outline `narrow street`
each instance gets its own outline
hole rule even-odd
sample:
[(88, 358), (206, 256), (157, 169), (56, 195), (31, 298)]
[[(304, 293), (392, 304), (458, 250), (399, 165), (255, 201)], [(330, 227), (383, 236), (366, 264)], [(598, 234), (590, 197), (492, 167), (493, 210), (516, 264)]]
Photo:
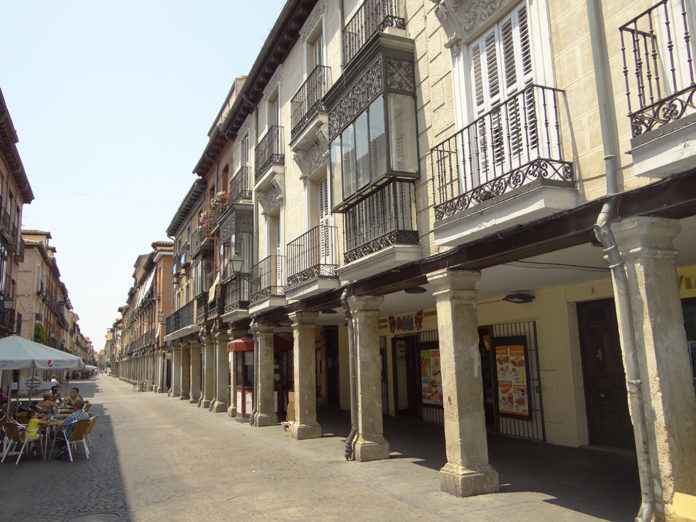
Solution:
[[(437, 467), (430, 462), (393, 452), (389, 462), (347, 463), (342, 459), (342, 437), (325, 434), (324, 438), (299, 442), (289, 438), (280, 427), (254, 429), (220, 414), (215, 415), (162, 394), (136, 393), (130, 385), (104, 375), (95, 381), (77, 382), (86, 398), (92, 401), (99, 421), (92, 437), (93, 458), (75, 463), (29, 459), (16, 466), (6, 463), (0, 467), (0, 520), (27, 521), (99, 521), (122, 520), (144, 521), (291, 520), (429, 520), (444, 519), (480, 521), (498, 520), (539, 521), (629, 520), (632, 512), (619, 497), (620, 486), (604, 503), (596, 493), (611, 486), (612, 477), (599, 478), (580, 492), (582, 469), (554, 483), (524, 489), (513, 473), (501, 468), (502, 493), (461, 499), (439, 491)], [(563, 466), (563, 462), (547, 462), (543, 466)], [(492, 451), (495, 466), (495, 447)]]

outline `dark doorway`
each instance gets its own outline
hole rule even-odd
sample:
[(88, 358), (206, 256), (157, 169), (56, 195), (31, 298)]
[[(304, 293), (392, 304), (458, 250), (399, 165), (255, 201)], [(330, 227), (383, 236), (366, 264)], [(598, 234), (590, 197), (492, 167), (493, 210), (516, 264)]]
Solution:
[(633, 433), (628, 408), (625, 375), (623, 366), (615, 308), (613, 300), (600, 300), (577, 304), (586, 404), (590, 445), (605, 446), (629, 449), (634, 449)]
[(393, 358), (394, 392), (397, 413), (416, 416), (420, 416), (421, 412), (420, 373), (419, 352), (416, 345), (417, 336), (407, 336), (405, 337), (396, 337), (392, 339)]
[(168, 392), (171, 388), (171, 359), (167, 358), (166, 360), (165, 375), (166, 388)]
[(334, 408), (339, 408), (339, 365), (338, 342), (338, 331), (336, 327), (325, 327), (323, 331), (326, 343), (326, 360), (327, 382), (327, 401), (328, 405)]

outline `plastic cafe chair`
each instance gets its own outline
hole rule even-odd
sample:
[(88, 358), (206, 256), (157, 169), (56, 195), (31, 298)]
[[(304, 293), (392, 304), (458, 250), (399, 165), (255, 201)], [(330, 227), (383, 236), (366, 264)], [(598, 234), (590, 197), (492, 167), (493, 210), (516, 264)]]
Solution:
[(6, 442), (0, 463), (3, 463), (10, 452), (21, 444), (21, 448), (15, 463), (18, 464), (27, 446), (35, 442), (39, 442), (43, 456), (44, 452), (42, 438), (42, 434), (37, 430), (28, 431), (22, 426), (13, 422), (7, 422), (4, 426)]
[[(85, 446), (88, 448), (89, 437), (96, 423), (96, 416), (91, 416), (89, 420), (89, 424), (85, 435)], [(89, 454), (89, 449), (88, 451), (88, 456)]]
[(56, 440), (62, 435), (62, 438), (66, 445), (70, 462), (74, 462), (72, 448), (77, 446), (80, 443), (82, 443), (86, 458), (89, 459), (90, 455), (89, 449), (86, 442), (86, 438), (89, 430), (90, 420), (85, 419), (77, 422), (72, 425), (72, 430), (69, 437), (64, 427), (61, 431), (61, 435), (57, 435), (53, 442), (50, 454), (52, 455)]

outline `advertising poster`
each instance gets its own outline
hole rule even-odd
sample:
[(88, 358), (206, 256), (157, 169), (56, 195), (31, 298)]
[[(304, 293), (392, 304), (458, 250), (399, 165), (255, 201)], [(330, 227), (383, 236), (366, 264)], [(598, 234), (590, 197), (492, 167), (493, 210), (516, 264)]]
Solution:
[(441, 406), (443, 402), (442, 381), (441, 376), (439, 350), (434, 349), (420, 351), (421, 378), (421, 387), (422, 403), (425, 405), (436, 405)]
[(530, 411), (528, 388), (526, 352), (525, 346), (520, 344), (506, 344), (495, 347), (495, 355), (498, 389), (498, 410), (500, 414), (522, 417), (530, 417)]

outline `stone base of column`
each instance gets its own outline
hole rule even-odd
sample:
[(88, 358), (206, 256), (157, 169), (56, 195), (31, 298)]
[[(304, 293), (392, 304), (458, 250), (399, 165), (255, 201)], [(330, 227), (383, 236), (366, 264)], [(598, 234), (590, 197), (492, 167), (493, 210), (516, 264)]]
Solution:
[(212, 401), (208, 399), (202, 399), (199, 403), (199, 407), (201, 407), (207, 409), (210, 407)]
[(253, 420), (253, 425), (257, 427), (261, 427), (277, 425), (278, 421), (277, 417), (275, 413), (271, 414), (266, 414), (256, 413)]
[(355, 444), (355, 460), (358, 461), (363, 462), (375, 460), (388, 459), (390, 450), (388, 442), (384, 439), (380, 441), (372, 441), (361, 439), (359, 438)]
[(293, 422), (290, 426), (289, 432), (292, 437), (298, 440), (302, 440), (316, 438), (320, 438), (322, 435), (322, 430), (321, 425), (317, 424), (309, 425), (304, 424), (300, 424)]
[(214, 413), (225, 413), (227, 410), (227, 404), (224, 402), (219, 401), (215, 400), (210, 409)]
[(200, 398), (195, 396), (191, 396), (189, 400), (190, 403), (196, 405), (200, 402)]
[(470, 470), (454, 464), (448, 463), (440, 469), (440, 482), (441, 490), (447, 493), (460, 497), (465, 497), (497, 492), (499, 489), (499, 477), (497, 472), (490, 466), (485, 469), (479, 470)]
[(227, 412), (228, 416), (232, 417), (236, 417), (236, 407), (234, 406), (230, 406), (227, 410)]

